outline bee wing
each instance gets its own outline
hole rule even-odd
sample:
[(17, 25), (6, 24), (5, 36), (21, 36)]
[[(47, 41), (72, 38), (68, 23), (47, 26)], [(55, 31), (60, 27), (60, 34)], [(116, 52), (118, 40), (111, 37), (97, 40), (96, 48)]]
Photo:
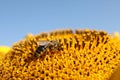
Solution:
[(36, 44), (43, 46), (47, 45), (49, 41), (45, 40), (41, 40)]

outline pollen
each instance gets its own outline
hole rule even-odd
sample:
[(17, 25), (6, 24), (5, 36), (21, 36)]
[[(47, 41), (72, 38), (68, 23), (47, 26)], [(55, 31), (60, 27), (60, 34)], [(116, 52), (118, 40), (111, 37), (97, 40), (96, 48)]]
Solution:
[[(112, 74), (118, 69), (118, 65), (120, 62), (120, 40), (117, 33), (117, 39), (115, 34), (115, 36), (113, 36), (104, 31), (92, 30), (87, 29), (83, 30), (76, 29), (78, 30), (75, 31), (71, 30), (67, 29), (69, 30), (60, 30), (54, 31), (47, 33), (43, 33), (35, 35), (31, 34), (27, 36), (22, 40), (18, 42), (13, 44), (11, 51), (8, 52), (1, 61), (3, 62), (1, 63), (0, 64), (0, 79), (5, 80), (9, 80), (7, 79), (14, 80), (63, 80), (108, 80), (110, 79)], [(55, 50), (49, 48), (44, 52), (42, 53), (46, 55), (36, 58), (35, 59), (34, 54), (38, 45), (37, 43), (41, 41), (42, 40), (51, 41), (51, 40), (59, 42), (61, 48), (59, 50), (53, 49)], [(118, 75), (120, 74), (115, 74)]]

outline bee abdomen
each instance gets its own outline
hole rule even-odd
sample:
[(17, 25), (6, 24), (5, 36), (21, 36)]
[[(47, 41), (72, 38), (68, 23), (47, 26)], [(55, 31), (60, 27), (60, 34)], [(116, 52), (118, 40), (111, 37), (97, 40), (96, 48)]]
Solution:
[(34, 54), (34, 56), (38, 58), (39, 57), (43, 54), (40, 53), (43, 52), (45, 50), (45, 46), (39, 46), (36, 50)]

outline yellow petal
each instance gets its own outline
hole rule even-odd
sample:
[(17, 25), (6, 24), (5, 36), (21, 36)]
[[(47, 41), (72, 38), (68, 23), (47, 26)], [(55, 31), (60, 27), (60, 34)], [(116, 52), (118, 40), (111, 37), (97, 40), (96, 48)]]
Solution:
[(0, 56), (2, 56), (7, 53), (10, 49), (10, 47), (6, 46), (0, 46)]

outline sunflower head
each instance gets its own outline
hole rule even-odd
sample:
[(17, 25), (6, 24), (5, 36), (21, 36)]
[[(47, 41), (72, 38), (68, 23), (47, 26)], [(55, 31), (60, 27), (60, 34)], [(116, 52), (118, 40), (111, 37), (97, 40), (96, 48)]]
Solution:
[[(1, 74), (0, 75), (0, 79), (23, 79), (21, 80), (30, 79), (51, 80), (55, 79), (56, 80), (58, 79), (65, 80), (108, 80), (112, 74), (113, 73), (117, 70), (119, 62), (120, 62), (120, 40), (118, 37), (109, 35), (107, 32), (103, 31), (91, 30), (88, 29), (84, 30), (78, 30), (74, 31), (70, 30), (59, 30), (48, 33), (43, 33), (35, 35), (31, 35), (31, 34), (27, 36), (22, 40), (18, 42), (12, 46), (12, 50), (2, 59), (2, 64), (1, 62), (0, 70)], [(40, 54), (37, 58), (33, 55)], [(45, 43), (41, 42), (45, 40)], [(59, 43), (59, 46), (55, 46), (58, 45)], [(60, 48), (57, 47), (61, 46), (60, 47)]]

